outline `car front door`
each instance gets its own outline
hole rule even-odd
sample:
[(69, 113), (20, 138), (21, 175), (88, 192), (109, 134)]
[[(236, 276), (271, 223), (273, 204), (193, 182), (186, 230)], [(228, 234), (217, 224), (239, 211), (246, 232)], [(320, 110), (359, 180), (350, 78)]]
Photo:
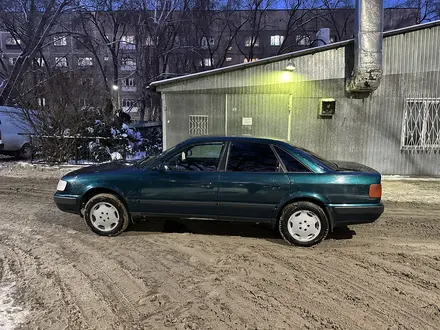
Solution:
[(273, 219), (276, 215), (276, 210), (281, 200), (289, 194), (290, 190), (290, 182), (288, 176), (284, 173), (281, 165), (269, 144), (243, 141), (231, 141), (225, 171), (220, 172), (218, 214), (220, 218), (242, 219), (252, 221), (260, 219), (261, 221)]
[(216, 218), (216, 213), (218, 190), (219, 175), (218, 168), (224, 145), (224, 143), (211, 143), (195, 144), (179, 150), (168, 157), (155, 169), (145, 172), (145, 176), (141, 179), (140, 200), (140, 210), (143, 215), (163, 215), (178, 216), (195, 218), (199, 217)]

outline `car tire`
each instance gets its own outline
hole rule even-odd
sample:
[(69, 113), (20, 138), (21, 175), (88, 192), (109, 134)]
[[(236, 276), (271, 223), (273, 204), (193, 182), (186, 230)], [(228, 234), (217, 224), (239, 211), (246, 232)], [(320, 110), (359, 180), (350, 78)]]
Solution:
[(32, 154), (32, 150), (30, 144), (27, 143), (22, 146), (22, 147), (18, 152), (17, 150), (15, 157), (18, 159), (24, 160), (28, 160), (31, 159)]
[(130, 216), (123, 202), (117, 197), (111, 194), (99, 194), (94, 196), (86, 203), (84, 211), (84, 219), (92, 231), (101, 236), (117, 236), (126, 230), (130, 223)]
[(299, 246), (309, 247), (319, 243), (326, 237), (329, 231), (329, 221), (323, 209), (319, 206), (313, 203), (304, 201), (298, 201), (284, 207), (279, 220), (279, 231), (284, 240), (291, 244)]

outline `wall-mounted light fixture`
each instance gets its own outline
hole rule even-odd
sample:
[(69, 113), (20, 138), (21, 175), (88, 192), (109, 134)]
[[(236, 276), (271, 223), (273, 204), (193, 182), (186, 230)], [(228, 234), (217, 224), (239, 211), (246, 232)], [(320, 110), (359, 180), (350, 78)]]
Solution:
[(286, 68), (284, 69), (287, 71), (296, 71), (296, 67), (293, 61), (293, 60), (290, 59), (287, 64)]

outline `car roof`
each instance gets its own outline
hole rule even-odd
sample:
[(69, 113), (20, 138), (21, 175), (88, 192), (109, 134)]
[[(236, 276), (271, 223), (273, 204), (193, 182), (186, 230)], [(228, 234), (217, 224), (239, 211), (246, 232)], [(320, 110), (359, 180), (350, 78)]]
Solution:
[(182, 142), (186, 144), (190, 143), (207, 142), (213, 142), (234, 141), (257, 142), (263, 143), (278, 144), (288, 144), (291, 146), (288, 142), (280, 139), (260, 137), (238, 136), (201, 136), (199, 137), (193, 137)]
[(249, 142), (263, 143), (272, 144), (276, 145), (285, 149), (296, 150), (297, 153), (299, 153), (300, 157), (310, 163), (316, 169), (318, 173), (325, 169), (329, 170), (330, 168), (315, 157), (305, 152), (305, 150), (300, 147), (293, 145), (286, 140), (279, 139), (273, 138), (259, 137), (245, 136), (233, 136), (215, 135), (210, 136), (201, 136), (190, 138), (181, 142), (174, 147), (180, 148), (184, 148), (189, 145), (199, 143), (222, 142), (234, 141)]

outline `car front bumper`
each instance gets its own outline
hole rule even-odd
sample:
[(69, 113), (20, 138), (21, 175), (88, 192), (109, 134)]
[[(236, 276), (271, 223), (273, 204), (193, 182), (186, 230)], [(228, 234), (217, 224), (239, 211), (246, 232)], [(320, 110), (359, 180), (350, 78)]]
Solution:
[(71, 195), (64, 195), (57, 192), (54, 196), (54, 201), (58, 208), (62, 211), (70, 213), (79, 214), (80, 214), (80, 200), (79, 196)]
[(333, 220), (333, 227), (338, 227), (348, 225), (360, 224), (367, 223), (371, 223), (375, 221), (383, 214), (384, 210), (384, 206), (381, 202), (377, 204), (368, 204), (350, 205), (346, 204), (340, 205), (329, 205), (328, 207), (332, 214)]

